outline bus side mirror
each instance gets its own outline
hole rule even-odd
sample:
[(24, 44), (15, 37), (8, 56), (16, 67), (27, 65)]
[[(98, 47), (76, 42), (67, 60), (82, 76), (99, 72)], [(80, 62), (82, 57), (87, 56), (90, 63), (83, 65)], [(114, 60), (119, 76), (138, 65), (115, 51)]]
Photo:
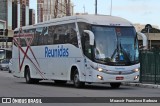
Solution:
[(143, 49), (148, 49), (148, 40), (145, 34), (138, 32), (137, 33), (138, 35), (142, 37), (143, 43)]
[(94, 38), (95, 40), (94, 33), (92, 31), (88, 30), (85, 30), (83, 31), (89, 35), (89, 39), (90, 43), (89, 41), (90, 45), (92, 45), (93, 47), (94, 43)]

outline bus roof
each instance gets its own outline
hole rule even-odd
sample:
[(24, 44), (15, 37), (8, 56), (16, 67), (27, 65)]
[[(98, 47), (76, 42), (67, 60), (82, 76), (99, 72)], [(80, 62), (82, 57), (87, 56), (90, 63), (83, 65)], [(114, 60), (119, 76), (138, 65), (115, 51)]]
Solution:
[[(34, 25), (29, 26), (25, 26), (21, 28), (23, 29), (27, 29), (33, 27), (31, 28), (40, 27), (46, 25), (48, 26), (54, 24), (61, 24), (73, 22), (85, 22), (90, 24), (99, 25), (115, 26), (133, 26), (132, 23), (125, 19), (119, 17), (106, 15), (77, 15), (75, 16), (68, 16), (60, 18), (51, 19), (51, 20), (39, 23)], [(18, 28), (14, 29), (17, 30), (18, 30)]]

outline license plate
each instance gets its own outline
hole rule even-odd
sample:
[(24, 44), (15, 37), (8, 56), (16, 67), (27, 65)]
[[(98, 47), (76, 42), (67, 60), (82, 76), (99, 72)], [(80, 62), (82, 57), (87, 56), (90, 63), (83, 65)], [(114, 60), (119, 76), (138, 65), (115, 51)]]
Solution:
[(123, 77), (116, 77), (116, 80), (123, 80), (125, 78)]

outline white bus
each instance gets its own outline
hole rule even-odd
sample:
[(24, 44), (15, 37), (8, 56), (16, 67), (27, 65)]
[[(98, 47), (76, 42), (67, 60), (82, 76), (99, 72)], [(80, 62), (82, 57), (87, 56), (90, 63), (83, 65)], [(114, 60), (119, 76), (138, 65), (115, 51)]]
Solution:
[(137, 34), (135, 29), (132, 24), (128, 21), (119, 17), (100, 15), (83, 15), (81, 16), (71, 16), (54, 19), (46, 22), (36, 24), (31, 26), (27, 26), (20, 28), (16, 28), (14, 32), (14, 36), (13, 55), (12, 54), (13, 62), (13, 70), (14, 76), (19, 77), (23, 77), (26, 79), (26, 83), (37, 83), (41, 80), (53, 80), (57, 83), (65, 83), (68, 81), (73, 81), (75, 87), (81, 87), (85, 85), (85, 83), (110, 83), (111, 87), (115, 88), (119, 88), (122, 82), (139, 82), (139, 70), (140, 66), (139, 59), (139, 50), (138, 45)]

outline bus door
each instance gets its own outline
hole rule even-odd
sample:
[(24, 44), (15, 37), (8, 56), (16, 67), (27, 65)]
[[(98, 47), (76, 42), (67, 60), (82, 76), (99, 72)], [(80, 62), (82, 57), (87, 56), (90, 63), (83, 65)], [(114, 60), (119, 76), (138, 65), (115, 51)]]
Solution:
[(85, 33), (83, 33), (82, 35), (81, 42), (82, 40), (82, 44), (83, 52), (85, 56), (84, 60), (84, 64), (85, 68), (84, 68), (86, 76), (86, 81), (91, 81), (92, 79), (92, 72), (90, 63), (92, 59), (93, 55), (92, 57), (92, 47), (89, 42), (89, 35)]

